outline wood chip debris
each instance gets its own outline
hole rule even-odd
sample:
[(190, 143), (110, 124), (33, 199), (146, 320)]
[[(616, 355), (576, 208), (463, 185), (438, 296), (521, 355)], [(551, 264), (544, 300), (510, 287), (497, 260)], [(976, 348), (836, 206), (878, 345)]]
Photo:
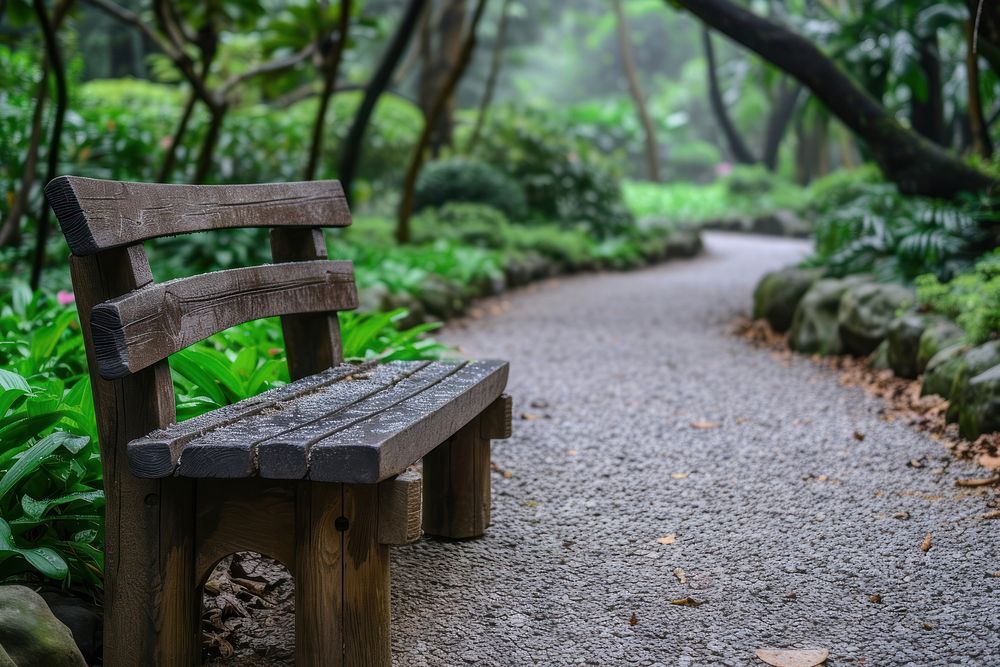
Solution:
[(676, 543), (676, 534), (669, 534), (664, 536), (657, 539), (656, 542), (662, 545), (668, 545)]
[(784, 649), (762, 648), (756, 650), (756, 656), (765, 663), (774, 667), (816, 667), (823, 664), (829, 658), (829, 649)]

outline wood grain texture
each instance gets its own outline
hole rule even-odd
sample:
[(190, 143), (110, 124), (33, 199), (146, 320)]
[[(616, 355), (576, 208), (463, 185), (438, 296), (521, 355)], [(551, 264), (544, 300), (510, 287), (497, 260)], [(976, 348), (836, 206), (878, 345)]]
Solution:
[(492, 404), (486, 409), (482, 415), (481, 427), (483, 437), (489, 439), (509, 439), (512, 435), (512, 397), (504, 393)]
[(351, 263), (320, 260), (252, 267), (215, 272), (151, 285), (93, 307), (90, 320), (97, 363), (102, 378), (116, 379), (145, 368), (194, 343), (227, 328), (252, 320), (291, 313), (315, 313), (355, 308), (358, 299)]
[[(172, 384), (166, 362), (161, 362), (127, 378), (111, 381), (103, 380), (97, 371), (90, 331), (86, 326), (83, 332), (90, 371), (101, 451), (105, 497), (104, 664), (111, 666), (169, 664), (196, 665), (200, 657), (200, 638), (198, 632), (200, 598), (190, 583), (194, 566), (192, 484), (189, 480), (145, 480), (134, 477), (128, 472), (126, 446), (129, 441), (175, 421)], [(134, 246), (87, 257), (72, 257), (70, 263), (77, 307), (82, 321), (87, 321), (94, 305), (150, 283), (151, 273), (142, 247)]]
[(73, 254), (82, 256), (159, 237), (202, 231), (243, 227), (342, 227), (351, 224), (350, 214), (340, 183), (335, 181), (322, 181), (245, 185), (181, 185), (120, 182), (61, 175), (44, 187), (47, 199), (56, 215)]
[(501, 361), (479, 361), (469, 364), (413, 397), (314, 444), (309, 451), (309, 478), (322, 481), (340, 481), (354, 483), (375, 483), (397, 474), (469, 423), (501, 395), (507, 381), (508, 363)]
[(296, 482), (295, 534), (295, 664), (299, 667), (345, 667), (343, 610), (344, 588), (344, 534), (336, 529), (336, 520), (344, 514), (342, 485)]
[(167, 477), (173, 475), (181, 451), (188, 443), (211, 432), (236, 423), (241, 423), (281, 403), (294, 400), (315, 391), (319, 388), (356, 374), (366, 374), (376, 366), (375, 362), (344, 364), (233, 404), (198, 416), (165, 429), (158, 429), (141, 438), (137, 438), (128, 444), (129, 469), (137, 477), (150, 478)]
[(379, 519), (379, 497), (381, 485), (365, 484), (358, 485), (344, 484), (343, 504), (344, 514), (349, 523), (344, 535), (343, 564), (343, 587), (344, 664), (349, 666), (360, 665), (367, 667), (390, 667), (392, 662), (390, 635), (391, 616), (389, 553), (388, 546), (379, 543), (378, 535)]
[[(289, 374), (293, 380), (303, 378), (343, 362), (342, 341), (337, 313), (320, 313), (284, 314), (280, 319), (286, 349)], [(322, 229), (271, 229), (270, 238), (273, 262), (278, 263), (327, 259), (327, 247)]]
[(468, 539), (482, 536), (491, 521), (490, 439), (483, 436), (482, 417), (477, 417), (453, 436), (430, 452), (423, 458), (424, 496), (423, 530), (426, 534), (455, 539)]
[(421, 474), (412, 470), (408, 470), (379, 484), (379, 497), (378, 536), (380, 544), (391, 545), (404, 545), (413, 543), (420, 537), (422, 526), (422, 511)]

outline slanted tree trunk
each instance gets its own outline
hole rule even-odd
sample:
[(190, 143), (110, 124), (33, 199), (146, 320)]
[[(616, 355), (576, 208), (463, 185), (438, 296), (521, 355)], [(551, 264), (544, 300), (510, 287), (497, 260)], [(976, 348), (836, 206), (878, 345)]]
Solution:
[(621, 0), (614, 0), (613, 5), (616, 17), (617, 34), (625, 73), (629, 88), (644, 134), (648, 170), (650, 180), (658, 183), (661, 179), (659, 156), (659, 149), (655, 127), (649, 114), (637, 75), (633, 52), (626, 19)]
[(402, 196), (398, 214), (396, 239), (401, 244), (409, 243), (410, 237), (409, 225), (414, 206), (415, 185), (425, 158), (425, 153), (431, 138), (431, 134), (439, 118), (445, 111), (446, 107), (471, 59), (476, 43), (476, 32), (487, 0), (478, 0), (466, 37), (444, 84), (426, 118), (423, 129), (411, 158), (404, 182)]
[(732, 158), (738, 163), (747, 164), (755, 164), (757, 160), (739, 133), (728, 114), (718, 80), (717, 65), (711, 35), (707, 28), (702, 29), (702, 39), (706, 63), (710, 105), (729, 147)]
[(886, 110), (811, 42), (785, 27), (755, 14), (727, 0), (671, 0), (687, 9), (708, 25), (748, 48), (800, 81), (837, 117), (867, 143), (874, 158), (888, 178), (896, 183), (902, 192), (926, 196), (950, 198), (961, 192), (988, 190), (998, 182), (990, 175), (966, 164), (914, 132), (903, 127)]
[[(336, 41), (326, 45), (321, 51), (322, 58), (323, 86), (318, 109), (313, 129), (308, 161), (304, 174), (304, 180), (313, 180), (317, 171), (323, 142), (328, 107), (335, 88), (343, 53), (347, 42), (352, 6), (351, 0), (341, 0), (339, 11), (337, 34)], [(327, 35), (326, 40), (333, 40), (333, 35)]]
[(502, 61), (502, 56), (505, 48), (506, 36), (509, 19), (509, 9), (511, 0), (503, 0), (490, 66), (483, 94), (479, 106), (474, 126), (465, 149), (465, 154), (471, 154), (478, 143), (488, 110), (492, 100)]
[(802, 89), (801, 85), (796, 83), (786, 87), (786, 81), (782, 80), (779, 89), (777, 98), (773, 105), (769, 116), (762, 150), (763, 162), (767, 169), (772, 172), (776, 171), (778, 164), (780, 146), (796, 109)]
[(28, 207), (30, 193), (35, 181), (40, 142), (43, 130), (44, 109), (49, 96), (49, 65), (47, 60), (42, 63), (42, 73), (35, 102), (28, 145), (16, 196), (0, 230), (0, 247), (20, 244), (20, 221)]
[(427, 6), (426, 0), (410, 0), (398, 25), (365, 91), (361, 104), (356, 112), (343, 147), (337, 173), (349, 202), (352, 198), (353, 184), (360, 158), (364, 134), (378, 100), (388, 86), (397, 67), (411, 40), (421, 16)]
[[(55, 114), (47, 152), (47, 166), (46, 183), (57, 177), (64, 121), (68, 103), (68, 93), (65, 70), (57, 35), (58, 26), (61, 21), (58, 16), (59, 8), (56, 9), (55, 21), (50, 19), (44, 0), (34, 0), (33, 5), (42, 30), (46, 58), (49, 63), (56, 82)], [(50, 212), (47, 199), (44, 194), (37, 222), (35, 254), (32, 269), (30, 285), (34, 289), (38, 289), (45, 264)], [(72, 0), (66, 6), (67, 12)]]
[(913, 129), (939, 145), (947, 147), (945, 132), (944, 114), (943, 85), (938, 47), (938, 41), (936, 32), (926, 39), (918, 42), (919, 63), (926, 85), (926, 99), (920, 99), (914, 94), (912, 98), (910, 119)]
[(177, 151), (186, 134), (190, 119), (198, 99), (193, 89), (189, 94), (177, 126), (174, 132), (171, 136), (171, 142), (163, 161), (157, 180), (162, 183), (168, 183), (171, 177), (176, 163)]
[(228, 104), (223, 103), (210, 107), (210, 122), (201, 145), (197, 162), (195, 175), (193, 180), (194, 184), (203, 184), (207, 179), (213, 165), (214, 155), (221, 133), (225, 118), (229, 109)]
[(968, 111), (973, 147), (976, 153), (987, 160), (992, 157), (993, 149), (989, 134), (988, 127), (984, 117), (981, 95), (979, 71), (979, 58), (974, 46), (973, 21), (967, 23), (967, 47), (966, 62), (968, 93)]

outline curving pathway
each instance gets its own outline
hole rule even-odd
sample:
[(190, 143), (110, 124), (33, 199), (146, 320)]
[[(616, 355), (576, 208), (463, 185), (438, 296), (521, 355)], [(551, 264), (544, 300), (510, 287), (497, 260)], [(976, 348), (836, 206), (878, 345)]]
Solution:
[[(504, 312), (456, 323), (442, 335), (470, 356), (507, 358), (513, 363), (509, 390), (515, 397), (514, 438), (494, 444), (494, 462), (513, 476), (494, 475), (494, 523), (484, 539), (460, 544), (426, 540), (393, 551), (393, 635), (396, 665), (750, 665), (759, 646), (829, 648), (831, 665), (1000, 665), (1000, 521), (982, 521), (992, 489), (956, 489), (954, 479), (978, 475), (970, 464), (950, 461), (944, 447), (904, 426), (879, 419), (880, 402), (838, 385), (835, 377), (802, 358), (784, 362), (727, 334), (735, 315), (748, 308), (752, 287), (763, 272), (794, 261), (808, 250), (802, 242), (707, 233), (705, 256), (638, 272), (566, 279), (515, 294)], [(920, 548), (928, 532), (934, 533), (929, 552)], [(670, 604), (688, 597), (700, 606)], [(905, 465), (923, 457), (923, 469)], [(672, 545), (656, 541), (674, 534)]]

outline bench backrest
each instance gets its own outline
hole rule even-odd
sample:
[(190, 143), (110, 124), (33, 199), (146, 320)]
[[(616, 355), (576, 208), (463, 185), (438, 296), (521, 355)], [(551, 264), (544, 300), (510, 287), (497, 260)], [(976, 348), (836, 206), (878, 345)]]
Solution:
[[(251, 185), (209, 186), (132, 183), (63, 176), (51, 181), (44, 190), (71, 250), (72, 280), (87, 350), (106, 476), (128, 441), (175, 421), (173, 390), (166, 358), (191, 344), (239, 323), (280, 315), (292, 379), (315, 373), (343, 361), (337, 311), (358, 306), (352, 263), (329, 261), (321, 227), (346, 227), (352, 220), (340, 183), (332, 181)], [(143, 242), (153, 238), (204, 231), (247, 227), (271, 227), (270, 245), (275, 264), (226, 270), (159, 283), (154, 282)]]

